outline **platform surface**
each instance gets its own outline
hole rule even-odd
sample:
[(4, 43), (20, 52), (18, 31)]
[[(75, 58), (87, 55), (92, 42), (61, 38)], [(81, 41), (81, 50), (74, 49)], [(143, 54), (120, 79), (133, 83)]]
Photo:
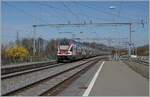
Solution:
[(149, 94), (149, 80), (143, 77), (128, 67), (127, 65), (120, 61), (105, 61), (104, 65), (102, 67), (101, 71), (100, 71), (98, 76), (89, 94), (89, 96), (148, 96)]

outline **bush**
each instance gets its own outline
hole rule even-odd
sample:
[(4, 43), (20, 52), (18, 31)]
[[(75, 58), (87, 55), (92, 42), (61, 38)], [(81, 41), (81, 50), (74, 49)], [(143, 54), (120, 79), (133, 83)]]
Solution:
[(6, 52), (7, 56), (12, 59), (19, 60), (24, 61), (22, 60), (27, 60), (28, 56), (29, 56), (29, 52), (26, 48), (22, 47), (20, 47), (16, 46), (18, 47), (13, 47), (8, 49)]

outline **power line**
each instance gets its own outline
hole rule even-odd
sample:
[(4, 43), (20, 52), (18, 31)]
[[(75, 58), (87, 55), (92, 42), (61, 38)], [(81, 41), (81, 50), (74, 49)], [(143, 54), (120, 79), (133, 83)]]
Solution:
[[(40, 4), (42, 3), (38, 3), (39, 5), (44, 6), (50, 9), (54, 9), (55, 14), (59, 9), (60, 12), (61, 9), (56, 8), (52, 6), (51, 5), (46, 3), (47, 4), (44, 3)], [(56, 16), (57, 17), (60, 19), (61, 19), (62, 19), (63, 16), (64, 20), (68, 20), (68, 18), (67, 18), (63, 15), (61, 15), (61, 18), (60, 17)], [(52, 14), (47, 13), (50, 15)]]
[[(78, 5), (83, 6), (90, 9), (94, 10), (98, 12), (101, 12), (108, 15), (114, 15), (118, 16), (118, 14), (115, 14), (108, 12), (103, 11), (94, 7), (89, 6), (85, 4), (80, 4)], [(127, 17), (121, 15), (119, 16), (125, 19), (129, 19), (133, 20), (133, 18)]]
[[(52, 5), (48, 4), (42, 4), (40, 5), (45, 6), (51, 8), (53, 8), (56, 12), (57, 10), (61, 11), (59, 12), (64, 11), (68, 12), (68, 8), (67, 11), (63, 9), (54, 7)], [(75, 18), (79, 18), (81, 16), (83, 17), (84, 16), (85, 17), (89, 20), (91, 20), (90, 17), (92, 17), (88, 15), (83, 13), (82, 11), (81, 13), (77, 15), (78, 14), (76, 14), (78, 17)], [(65, 18), (66, 18), (66, 20), (69, 18), (64, 17), (64, 15), (62, 15), (64, 19)], [(94, 17), (97, 19), (101, 19), (103, 18)], [(75, 5), (77, 4), (75, 3), (74, 3)], [(82, 13), (84, 15), (81, 15)], [(81, 8), (80, 11), (82, 10)], [(74, 15), (75, 13), (72, 14)], [(73, 2), (72, 1), (72, 3), (73, 3)], [(70, 11), (69, 10), (69, 12), (70, 12)], [(80, 15), (80, 16), (79, 16), (79, 15)]]
[(118, 15), (120, 16), (122, 8), (122, 3), (120, 1), (119, 5), (120, 3)]
[[(86, 14), (88, 16), (93, 18), (94, 19), (101, 19), (99, 20), (108, 19), (112, 19), (110, 18), (105, 18), (107, 17), (100, 18), (102, 17), (97, 17), (94, 15), (95, 16), (90, 16)], [(92, 8), (91, 7), (79, 4), (75, 3), (78, 5), (85, 8), (85, 7), (92, 10), (94, 9)], [(97, 12), (100, 10), (95, 10)], [(110, 15), (115, 15), (113, 14), (109, 14)], [(104, 13), (106, 14), (109, 15), (107, 14), (109, 13)], [(82, 14), (83, 14), (83, 13), (82, 12)], [(98, 12), (98, 14), (99, 14), (99, 13)]]
[(43, 3), (40, 5), (48, 6), (46, 7), (52, 8), (56, 10), (60, 10), (58, 11), (62, 10), (60, 11), (67, 11), (65, 10), (64, 9), (55, 7), (49, 3)]
[(94, 7), (89, 6), (85, 4), (78, 4), (81, 6), (91, 9), (96, 11), (101, 12), (108, 15), (118, 15), (116, 14), (115, 14), (108, 12), (103, 11)]
[(37, 20), (41, 20), (43, 23), (43, 21), (46, 22), (48, 22), (42, 19), (43, 18), (36, 17), (33, 15), (25, 11), (24, 10), (17, 7), (13, 5), (9, 4), (5, 2), (5, 4), (17, 10), (22, 13), (24, 13), (24, 14), (33, 18)]
[[(44, 6), (49, 8), (53, 8), (56, 11), (56, 10), (59, 10), (60, 12), (65, 11), (71, 13), (73, 16), (76, 16), (76, 19), (78, 19), (79, 17), (66, 5), (64, 3), (62, 3), (63, 5), (67, 10), (65, 10), (61, 8), (56, 8), (56, 7), (54, 7), (51, 5), (47, 3), (45, 4), (45, 3), (44, 4), (43, 3), (39, 5)], [(64, 15), (61, 16), (67, 20), (68, 18), (64, 17)], [(60, 10), (61, 10), (61, 11)]]
[(68, 11), (69, 12), (74, 16), (75, 16), (77, 21), (80, 21), (78, 15), (71, 10), (71, 8), (70, 8), (64, 3), (62, 3), (63, 5)]
[[(82, 11), (79, 15), (82, 16), (86, 17), (88, 20), (92, 20), (92, 18), (95, 19), (102, 19), (100, 20), (105, 19), (109, 19), (107, 18), (96, 17), (95, 15), (90, 16), (92, 15), (90, 14), (83, 13), (85, 12), (82, 10), (82, 8), (79, 10)], [(79, 7), (78, 3), (74, 2), (71, 3), (73, 3), (77, 6)], [(82, 5), (82, 7), (83, 7), (83, 6)], [(82, 14), (83, 15), (81, 15), (81, 14)]]
[[(86, 17), (88, 20), (92, 20), (90, 18), (88, 15), (83, 13), (83, 10), (82, 9), (79, 10), (81, 12), (79, 15), (81, 16), (82, 13), (84, 17)], [(75, 5), (78, 6), (76, 2), (74, 2)], [(73, 2), (72, 2), (73, 3)], [(81, 11), (82, 11), (82, 12)]]

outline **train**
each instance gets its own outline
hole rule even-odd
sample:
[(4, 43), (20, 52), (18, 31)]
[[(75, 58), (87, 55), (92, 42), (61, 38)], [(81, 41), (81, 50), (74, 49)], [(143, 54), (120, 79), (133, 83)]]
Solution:
[(73, 61), (77, 60), (84, 59), (97, 56), (102, 55), (107, 55), (111, 53), (107, 52), (98, 50), (100, 49), (93, 48), (84, 44), (80, 42), (74, 41), (76, 40), (68, 39), (63, 39), (59, 40), (58, 46), (57, 49), (58, 49), (57, 52), (57, 60), (58, 62)]

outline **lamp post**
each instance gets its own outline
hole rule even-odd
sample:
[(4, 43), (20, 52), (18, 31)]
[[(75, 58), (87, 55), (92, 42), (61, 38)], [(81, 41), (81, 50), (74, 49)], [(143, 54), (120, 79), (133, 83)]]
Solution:
[[(116, 53), (118, 53), (118, 49), (116, 47), (115, 50), (115, 60), (119, 59), (118, 58), (118, 54)], [(110, 5), (109, 9), (113, 10), (117, 8), (115, 6), (111, 6)], [(115, 22), (115, 15), (113, 15), (114, 16), (113, 19), (114, 24)]]

